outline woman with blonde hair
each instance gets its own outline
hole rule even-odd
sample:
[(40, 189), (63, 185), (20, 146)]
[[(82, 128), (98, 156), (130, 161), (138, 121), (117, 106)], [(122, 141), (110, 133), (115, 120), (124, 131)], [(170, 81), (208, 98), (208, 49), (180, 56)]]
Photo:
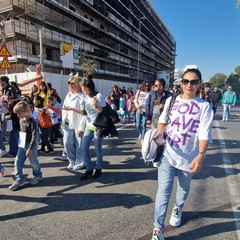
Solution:
[(66, 149), (68, 161), (69, 161), (68, 169), (76, 170), (85, 167), (85, 164), (83, 156), (82, 145), (82, 138), (85, 126), (85, 116), (79, 113), (79, 110), (84, 111), (84, 96), (80, 84), (80, 78), (75, 76), (71, 76), (68, 81), (69, 89), (68, 93), (64, 100), (63, 104), (62, 113), (62, 120), (63, 138), (64, 148)]

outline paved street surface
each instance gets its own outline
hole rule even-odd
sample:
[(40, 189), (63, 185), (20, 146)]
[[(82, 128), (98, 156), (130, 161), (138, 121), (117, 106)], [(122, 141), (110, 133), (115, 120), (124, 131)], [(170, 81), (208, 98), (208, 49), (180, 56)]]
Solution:
[[(7, 165), (4, 177), (0, 179), (0, 240), (34, 240), (38, 239), (45, 240), (65, 239), (78, 240), (129, 240), (150, 240), (153, 224), (154, 204), (157, 185), (157, 170), (151, 166), (145, 166), (141, 157), (137, 131), (132, 124), (124, 126), (119, 123), (119, 138), (110, 139), (104, 139), (104, 167), (102, 176), (98, 180), (90, 179), (83, 181), (78, 181), (84, 170), (72, 171), (67, 169), (68, 163), (57, 158), (62, 152), (62, 145), (56, 145), (54, 155), (48, 155), (41, 154), (39, 158), (44, 178), (42, 182), (33, 187), (27, 186), (14, 192), (10, 191), (8, 187), (13, 181), (14, 159), (7, 156), (2, 158), (1, 162)], [(240, 107), (233, 108), (232, 115), (228, 122), (221, 122), (221, 115), (222, 109), (220, 106), (213, 124), (213, 143), (210, 144), (203, 170), (193, 178), (191, 192), (184, 209), (182, 226), (178, 228), (169, 227), (169, 216), (173, 206), (175, 189), (172, 196), (168, 216), (166, 220), (165, 239), (170, 240), (220, 239), (229, 240), (240, 240), (240, 200), (239, 196), (240, 148)], [(31, 168), (27, 159), (24, 171), (27, 180), (32, 178)], [(92, 151), (93, 160), (96, 160), (94, 151)]]

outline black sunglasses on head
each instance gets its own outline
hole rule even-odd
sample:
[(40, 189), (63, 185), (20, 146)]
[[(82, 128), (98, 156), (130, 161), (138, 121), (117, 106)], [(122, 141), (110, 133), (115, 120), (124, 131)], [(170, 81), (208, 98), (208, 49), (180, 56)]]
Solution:
[(187, 79), (182, 79), (182, 84), (184, 85), (188, 85), (190, 82), (190, 85), (194, 85), (192, 86), (199, 84), (200, 80), (198, 79), (191, 80), (191, 81)]

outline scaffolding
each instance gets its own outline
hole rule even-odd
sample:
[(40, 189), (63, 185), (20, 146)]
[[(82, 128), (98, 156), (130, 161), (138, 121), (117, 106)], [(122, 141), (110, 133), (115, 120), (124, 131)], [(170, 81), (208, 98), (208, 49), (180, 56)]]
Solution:
[[(61, 55), (60, 46), (62, 42), (70, 44), (79, 51), (79, 55), (84, 55), (85, 57), (93, 59), (97, 67), (97, 74), (107, 79), (123, 79), (131, 81), (136, 81), (138, 46), (138, 42), (140, 42), (140, 79), (154, 80), (156, 71), (163, 70), (173, 73), (175, 61), (175, 52), (176, 44), (172, 36), (152, 7), (148, 0), (134, 1), (120, 0), (122, 1), (109, 0), (107, 1), (99, 0), (5, 0), (0, 2), (0, 20), (3, 25), (0, 36), (2, 43), (6, 42), (9, 50), (13, 55), (9, 60), (14, 66), (14, 72), (22, 72), (26, 71), (26, 67), (31, 68), (40, 63), (40, 47), (39, 30), (41, 30), (44, 56), (45, 71), (55, 73), (59, 73), (63, 70), (67, 74), (73, 69), (63, 69), (61, 59)], [(139, 17), (146, 15), (146, 19), (142, 24), (142, 28), (140, 34), (138, 29)], [(77, 56), (74, 60), (74, 69), (79, 70), (81, 61)]]

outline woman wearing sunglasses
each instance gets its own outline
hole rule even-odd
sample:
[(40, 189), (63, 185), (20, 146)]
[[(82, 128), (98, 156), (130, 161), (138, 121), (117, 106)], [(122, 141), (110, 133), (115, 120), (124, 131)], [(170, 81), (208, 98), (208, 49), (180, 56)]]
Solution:
[(84, 110), (84, 96), (82, 92), (81, 88), (79, 84), (80, 82), (80, 77), (72, 76), (68, 81), (69, 90), (67, 95), (63, 103), (62, 114), (62, 120), (63, 138), (64, 150), (66, 151), (68, 160), (69, 162), (68, 169), (78, 170), (86, 166), (85, 165), (84, 158), (82, 148), (82, 138), (85, 127), (85, 123), (86, 119), (77, 110)]
[(198, 98), (198, 93), (202, 78), (199, 69), (189, 69), (183, 74), (181, 88), (182, 86), (182, 94), (177, 96), (173, 104), (170, 114), (167, 113), (171, 102), (171, 97), (167, 99), (164, 110), (159, 119), (158, 128), (158, 135), (166, 135), (166, 145), (158, 169), (158, 188), (156, 197), (153, 235), (152, 240), (163, 240), (164, 236), (163, 232), (164, 226), (164, 222), (167, 212), (169, 201), (173, 186), (175, 174), (178, 177), (176, 197), (174, 206), (170, 220), (170, 225), (176, 227), (181, 224), (182, 210), (189, 193), (191, 180), (193, 175), (198, 173), (202, 169), (202, 164), (205, 158), (205, 154), (209, 141), (211, 141), (211, 128), (213, 116), (213, 112), (210, 104), (199, 97)]

